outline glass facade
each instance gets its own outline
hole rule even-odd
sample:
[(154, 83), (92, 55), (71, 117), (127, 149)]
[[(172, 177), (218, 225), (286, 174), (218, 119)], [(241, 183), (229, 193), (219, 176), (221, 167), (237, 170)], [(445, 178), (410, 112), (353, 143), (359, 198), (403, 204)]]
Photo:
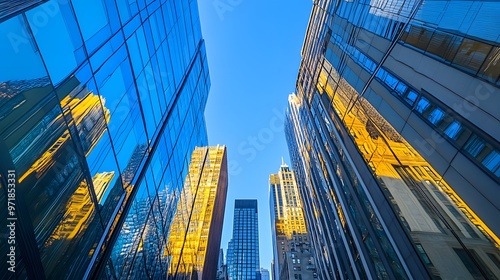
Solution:
[(258, 229), (258, 213), (257, 200), (235, 200), (233, 231), (232, 239), (229, 241), (226, 259), (229, 279), (250, 280), (260, 280), (259, 238)]
[(499, 168), (500, 111), (493, 105), (500, 103), (499, 70), (497, 64), (500, 35), (495, 10), (500, 9), (500, 3), (493, 1), (327, 1), (315, 2), (304, 44), (295, 94), (290, 96), (286, 129), (287, 141), (304, 206), (308, 229), (318, 267), (328, 268), (317, 272), (320, 279), (366, 279), (371, 277), (382, 279), (499, 279), (500, 239), (500, 201), (497, 192), (500, 187)]
[(217, 274), (219, 260), (212, 257), (219, 253), (221, 240), (228, 183), (227, 164), (227, 154), (225, 146), (216, 146), (212, 147), (197, 147), (193, 152), (189, 167), (189, 172), (186, 178), (174, 218), (169, 231), (168, 246), (165, 253), (170, 260), (168, 279), (215, 279)]
[[(194, 146), (206, 146), (207, 138), (203, 114), (210, 85), (204, 43), (201, 34), (196, 1), (160, 1), (61, 0), (57, 1), (22, 1), (31, 8), (20, 8), (2, 17), (0, 25), (0, 55), (4, 65), (0, 70), (0, 159), (1, 182), (0, 201), (7, 210), (7, 173), (12, 169), (17, 178), (16, 195), (16, 273), (5, 274), (4, 278), (27, 278), (69, 279), (88, 278), (157, 278), (167, 276), (168, 260), (163, 253), (168, 249), (167, 236), (188, 169), (189, 160)], [(6, 252), (6, 212), (2, 211), (0, 245)], [(0, 269), (7, 271), (7, 262), (1, 262)]]

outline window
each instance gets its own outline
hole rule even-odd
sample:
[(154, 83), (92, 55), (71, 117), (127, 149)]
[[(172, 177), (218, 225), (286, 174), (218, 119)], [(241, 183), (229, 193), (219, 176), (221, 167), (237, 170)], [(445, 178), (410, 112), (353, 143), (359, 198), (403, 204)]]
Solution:
[(418, 96), (419, 95), (415, 92), (416, 91), (410, 90), (407, 95), (406, 94), (405, 100), (408, 104), (413, 105)]
[(425, 97), (421, 97), (416, 106), (415, 110), (422, 114), (423, 113), (429, 108), (430, 104), (430, 103)]
[(490, 253), (486, 253), (488, 256), (497, 267), (499, 270), (500, 268), (500, 262), (498, 258), (498, 256), (497, 258), (494, 254)]
[(472, 72), (477, 72), (481, 66), (486, 57), (489, 53), (492, 47), (489, 45), (469, 39), (464, 39), (452, 63), (467, 69), (474, 71)]
[(431, 263), (431, 262), (422, 245), (418, 243), (415, 243), (418, 251), (422, 259), (426, 265), (430, 265)]
[(409, 87), (405, 84), (401, 82), (399, 82), (395, 89), (396, 93), (399, 95), (403, 95), (406, 91), (408, 88)]
[(448, 125), (444, 131), (445, 134), (450, 138), (456, 141), (459, 135), (462, 131), (462, 125), (457, 121), (453, 121)]
[(497, 176), (500, 176), (500, 153), (496, 150), (492, 150), (485, 158), (482, 162), (483, 166), (484, 166), (491, 171)]
[(444, 117), (445, 114), (443, 110), (437, 107), (432, 110), (432, 111), (427, 117), (428, 120), (435, 125), (437, 125), (441, 122)]
[(479, 154), (483, 149), (485, 145), (484, 140), (480, 138), (476, 135), (473, 135), (465, 145), (464, 149), (470, 154), (474, 157), (477, 157)]
[(451, 61), (455, 55), (462, 40), (462, 38), (457, 36), (436, 31), (435, 31), (426, 50), (429, 53), (433, 54), (442, 58), (448, 61)]
[(424, 50), (426, 49), (429, 42), (433, 33), (429, 30), (423, 27), (417, 26), (411, 26), (409, 32), (408, 30), (407, 35), (405, 39), (405, 42), (418, 48)]
[(486, 59), (481, 69), (478, 74), (484, 78), (492, 82), (495, 82), (500, 76), (500, 47), (494, 47)]

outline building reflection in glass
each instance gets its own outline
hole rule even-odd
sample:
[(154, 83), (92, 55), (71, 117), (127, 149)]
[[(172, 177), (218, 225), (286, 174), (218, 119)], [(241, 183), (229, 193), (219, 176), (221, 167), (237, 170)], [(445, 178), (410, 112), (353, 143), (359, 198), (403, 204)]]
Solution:
[(227, 169), (227, 154), (225, 146), (215, 146), (211, 147), (197, 147), (192, 154), (188, 173), (179, 200), (176, 212), (171, 225), (165, 256), (169, 261), (168, 279), (215, 279), (217, 271), (217, 259), (212, 257), (219, 252), (227, 191), (228, 178)]

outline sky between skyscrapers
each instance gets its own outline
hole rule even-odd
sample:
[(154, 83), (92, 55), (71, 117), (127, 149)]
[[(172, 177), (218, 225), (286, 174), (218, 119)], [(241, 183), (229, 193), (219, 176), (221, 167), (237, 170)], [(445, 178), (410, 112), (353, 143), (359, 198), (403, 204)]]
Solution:
[(210, 144), (225, 144), (228, 148), (228, 161), (229, 183), (224, 226), (221, 246), (226, 248), (231, 237), (233, 214), (233, 200), (239, 198), (257, 198), (259, 203), (260, 263), (262, 267), (270, 269), (272, 257), (272, 247), (268, 200), (269, 174), (278, 172), (282, 155), (289, 164), (283, 126), (287, 95), (294, 91), (296, 78), (300, 60), (300, 52), (312, 4), (308, 1), (292, 1), (283, 6), (283, 2), (258, 0), (250, 1), (199, 1), (200, 17), (203, 35), (206, 43), (212, 85), (206, 111), (207, 130)]

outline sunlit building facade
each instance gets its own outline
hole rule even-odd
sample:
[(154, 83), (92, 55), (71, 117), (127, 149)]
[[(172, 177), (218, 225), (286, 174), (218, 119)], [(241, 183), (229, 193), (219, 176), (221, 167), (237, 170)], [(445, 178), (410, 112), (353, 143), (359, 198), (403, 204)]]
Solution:
[[(196, 1), (102, 1), (63, 1), (6, 1), (0, 5), (0, 55), (3, 65), (0, 70), (0, 204), (4, 210), (0, 211), (0, 251), (7, 252), (7, 217), (16, 218), (15, 272), (8, 272), (6, 261), (0, 264), (3, 279), (123, 279), (166, 278), (168, 271), (168, 234), (188, 170), (188, 164), (194, 147), (207, 145), (204, 110), (210, 85), (204, 43), (201, 34)], [(7, 173), (16, 176), (15, 212), (7, 212)]]
[(259, 238), (258, 225), (258, 207), (257, 200), (253, 199), (235, 199), (234, 209), (233, 232), (232, 237), (228, 244), (227, 256), (226, 257), (228, 275), (229, 279), (236, 280), (260, 280)]
[(302, 60), (296, 86), (296, 94), (290, 95), (286, 129), (287, 141), (302, 198), (318, 271), (318, 277), (322, 279), (494, 279), (500, 279), (500, 195), (500, 169), (500, 112), (495, 104), (500, 104), (500, 34), (498, 13), (500, 3), (495, 1), (327, 1), (314, 3), (302, 51)]
[(172, 224), (170, 229), (166, 253), (170, 263), (168, 279), (215, 279), (217, 274), (219, 259), (214, 257), (220, 253), (220, 249), (228, 183), (226, 146), (215, 146), (213, 147), (197, 147), (193, 152), (190, 163), (189, 169)]
[(271, 174), (269, 178), (269, 199), (271, 215), (271, 223), (273, 246), (273, 260), (272, 269), (273, 279), (280, 279), (284, 280), (289, 279), (313, 279), (315, 275), (315, 267), (311, 264), (312, 254), (306, 226), (300, 193), (297, 185), (294, 173), (283, 160), (277, 174)]

